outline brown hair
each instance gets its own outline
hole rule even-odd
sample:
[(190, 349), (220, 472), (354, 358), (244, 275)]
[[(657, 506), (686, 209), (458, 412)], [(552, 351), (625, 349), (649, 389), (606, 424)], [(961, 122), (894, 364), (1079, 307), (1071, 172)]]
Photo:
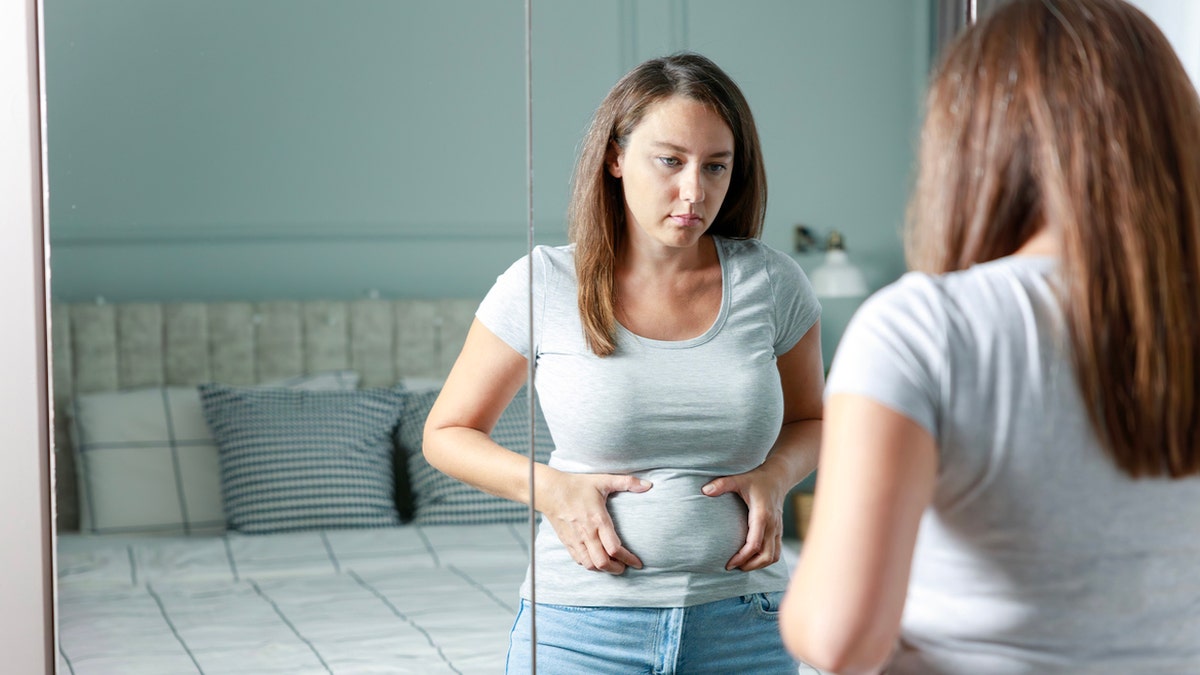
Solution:
[(919, 157), (920, 168), (908, 219), (907, 251), (911, 267), (934, 274), (956, 270), (1013, 253), (1045, 225), (1061, 246), (1061, 297), (1076, 375), (1094, 430), (1117, 465), (1130, 476), (1186, 476), (1200, 473), (1200, 103), (1193, 87), (1166, 38), (1144, 14), (1121, 0), (1014, 0), (965, 32), (949, 49), (930, 87)]
[(754, 238), (760, 236), (766, 207), (767, 187), (757, 131), (749, 106), (735, 82), (709, 59), (698, 54), (686, 52), (646, 61), (629, 72), (613, 86), (594, 114), (575, 168), (568, 214), (570, 240), (575, 244), (575, 261), (578, 284), (578, 304), (586, 339), (591, 350), (599, 356), (611, 355), (615, 349), (615, 264), (626, 224), (624, 197), (620, 180), (607, 172), (606, 158), (612, 143), (622, 148), (651, 105), (672, 96), (682, 96), (706, 105), (724, 120), (733, 134), (735, 148), (729, 187), (719, 212), (707, 232), (731, 238)]

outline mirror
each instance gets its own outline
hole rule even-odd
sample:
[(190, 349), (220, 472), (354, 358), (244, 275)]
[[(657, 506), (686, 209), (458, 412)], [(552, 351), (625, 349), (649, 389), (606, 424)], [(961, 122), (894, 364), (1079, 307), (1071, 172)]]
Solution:
[[(82, 0), (59, 0), (44, 7), (52, 296), (55, 303), (154, 301), (322, 300), (480, 298), (498, 274), (526, 250), (524, 20), (521, 2), (476, 1), (329, 3), (129, 0), (97, 6)], [(592, 2), (588, 0), (533, 0), (533, 149), (535, 243), (555, 245), (566, 243), (564, 219), (575, 152), (592, 112), (610, 86), (632, 65), (656, 55), (687, 48), (708, 54), (741, 84), (758, 121), (771, 189), (764, 240), (789, 252), (796, 224), (845, 234), (848, 250), (876, 288), (903, 271), (899, 235), (929, 50), (930, 2), (884, 3), (689, 0)], [(853, 305), (825, 304), (826, 360)], [(61, 499), (60, 530), (67, 532), (79, 526), (67, 500)], [(820, 263), (819, 253), (799, 257), (806, 270)], [(63, 471), (60, 492), (75, 479)]]
[[(326, 3), (313, 0), (119, 1), (111, 6), (65, 0), (44, 3), (45, 86), (58, 461), (58, 667), (61, 672), (357, 672), (363, 661), (409, 663), (415, 672), (495, 671), (502, 662), (526, 555), (518, 525), (394, 527), (391, 505), (393, 426), (399, 442), (413, 448), (409, 411), (432, 401), (422, 393), (402, 398), (389, 391), (399, 377), (436, 379), (449, 370), (473, 310), (498, 275), (527, 250), (525, 10), (521, 0)], [(281, 385), (232, 405), (201, 398), (194, 384)], [(215, 454), (218, 435), (224, 448), (245, 450), (246, 467), (269, 460), (273, 469), (242, 473)], [(210, 404), (232, 435), (257, 439), (245, 445), (218, 434), (203, 408)], [(189, 620), (197, 590), (214, 601), (203, 620)], [(226, 518), (253, 536), (217, 538)], [(453, 487), (421, 473), (422, 486), (453, 496)], [(470, 609), (475, 624), (438, 618)], [(418, 451), (395, 464), (416, 471)], [(331, 622), (362, 636), (338, 639)], [(290, 447), (267, 460), (270, 445)], [(383, 645), (372, 630), (388, 627)]]

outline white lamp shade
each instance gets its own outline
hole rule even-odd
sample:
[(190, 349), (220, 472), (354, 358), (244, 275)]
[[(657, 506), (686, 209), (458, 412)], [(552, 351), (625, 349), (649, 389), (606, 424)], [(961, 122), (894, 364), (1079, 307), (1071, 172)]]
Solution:
[(865, 297), (869, 292), (865, 276), (860, 269), (850, 262), (844, 250), (832, 249), (826, 252), (824, 262), (811, 273), (810, 280), (815, 294), (819, 297)]

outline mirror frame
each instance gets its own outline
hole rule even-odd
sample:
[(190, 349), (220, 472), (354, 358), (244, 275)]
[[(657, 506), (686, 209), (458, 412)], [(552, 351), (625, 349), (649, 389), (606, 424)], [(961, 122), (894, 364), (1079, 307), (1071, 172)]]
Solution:
[[(12, 104), (0, 107), (0, 195), (0, 267), (5, 270), (6, 285), (0, 296), (0, 315), (5, 316), (6, 329), (0, 335), (0, 371), (6, 375), (0, 394), (0, 428), (4, 428), (5, 470), (0, 473), (0, 512), (11, 514), (0, 529), (8, 572), (0, 586), (0, 605), (6, 609), (0, 623), (0, 647), (7, 668), (24, 673), (53, 673), (56, 630), (52, 576), (54, 558), (49, 399), (48, 310), (46, 228), (41, 41), (41, 0), (0, 3), (0, 89), (13, 94)], [(38, 453), (26, 452), (36, 446)]]

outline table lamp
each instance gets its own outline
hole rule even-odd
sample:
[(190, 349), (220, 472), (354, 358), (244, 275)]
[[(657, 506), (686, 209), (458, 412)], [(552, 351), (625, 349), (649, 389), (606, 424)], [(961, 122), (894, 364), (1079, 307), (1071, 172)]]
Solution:
[(836, 230), (831, 230), (824, 247), (825, 255), (823, 263), (811, 272), (810, 279), (815, 293), (818, 297), (835, 298), (865, 297), (869, 291), (865, 276), (861, 270), (851, 262), (846, 253), (843, 236)]

